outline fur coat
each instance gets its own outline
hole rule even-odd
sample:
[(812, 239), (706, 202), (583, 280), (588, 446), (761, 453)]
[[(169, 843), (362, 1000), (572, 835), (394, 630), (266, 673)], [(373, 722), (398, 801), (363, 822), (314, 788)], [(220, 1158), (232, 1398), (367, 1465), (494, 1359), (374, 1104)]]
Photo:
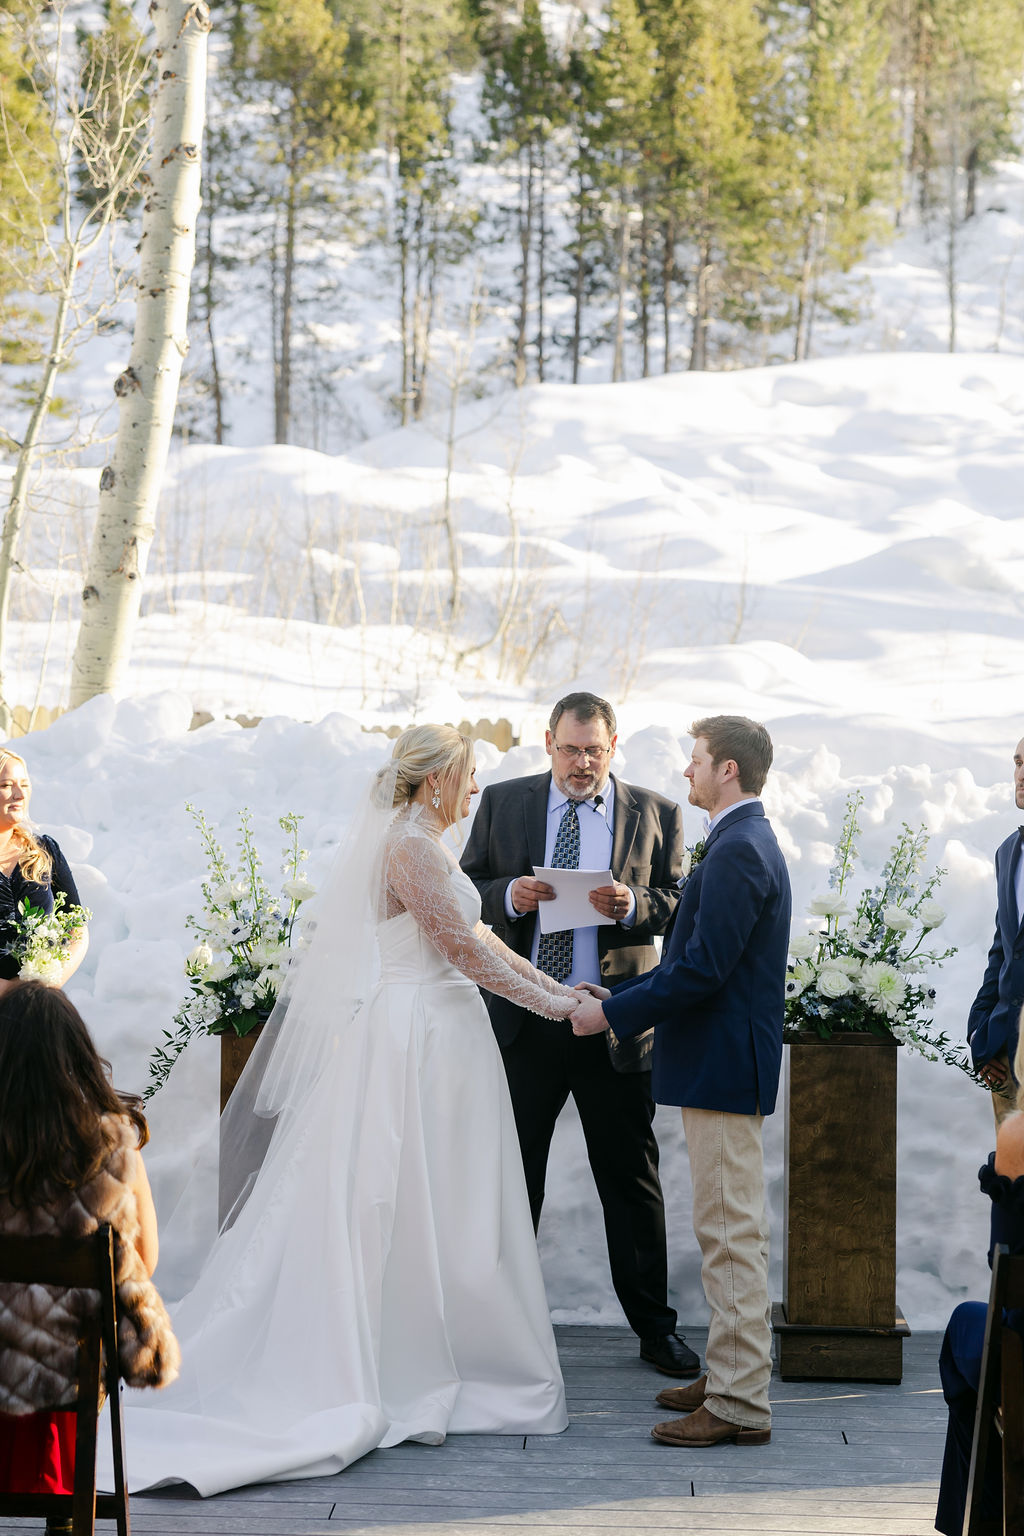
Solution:
[[(165, 1308), (134, 1245), (140, 1230), (134, 1187), (138, 1155), (136, 1129), (126, 1117), (107, 1114), (102, 1122), (111, 1148), (97, 1175), (76, 1190), (62, 1190), (48, 1205), (26, 1210), (15, 1207), (0, 1193), (0, 1242), (4, 1236), (87, 1236), (108, 1222), (115, 1232), (115, 1270), (119, 1361), (122, 1378), (133, 1387), (166, 1385), (177, 1376), (181, 1355)], [(77, 1366), (77, 1342), (80, 1320), (98, 1308), (98, 1293), (50, 1286), (0, 1284), (0, 1411), (18, 1416), (74, 1401)]]

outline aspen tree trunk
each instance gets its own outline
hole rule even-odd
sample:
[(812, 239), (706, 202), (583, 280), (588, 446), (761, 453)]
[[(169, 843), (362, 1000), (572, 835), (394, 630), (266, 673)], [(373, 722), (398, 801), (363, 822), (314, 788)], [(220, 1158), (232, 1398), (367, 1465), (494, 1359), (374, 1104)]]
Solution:
[(155, 22), (160, 83), (153, 107), (153, 142), (142, 234), (136, 322), (129, 364), (114, 385), (121, 404), (113, 461), (101, 473), (98, 511), (83, 599), (82, 618), (72, 667), (71, 706), (77, 706), (98, 693), (113, 691), (121, 683), (128, 661), (140, 604), (142, 579), (154, 530), (155, 513), (171, 435), (182, 362), (187, 349), (186, 322), (200, 200), (200, 148), (204, 119), (207, 41), (211, 21), (205, 0), (151, 0), (149, 11)]

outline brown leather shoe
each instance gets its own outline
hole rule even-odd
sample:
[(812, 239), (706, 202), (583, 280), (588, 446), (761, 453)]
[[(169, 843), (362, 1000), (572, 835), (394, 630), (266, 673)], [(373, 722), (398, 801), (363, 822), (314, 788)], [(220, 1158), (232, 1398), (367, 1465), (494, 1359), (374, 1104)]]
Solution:
[(759, 1429), (745, 1428), (720, 1419), (703, 1405), (684, 1418), (666, 1421), (655, 1426), (651, 1432), (653, 1438), (661, 1443), (681, 1448), (703, 1448), (730, 1441), (742, 1446), (768, 1444), (771, 1438), (771, 1428)]
[(684, 1413), (691, 1413), (704, 1404), (707, 1392), (707, 1374), (701, 1376), (694, 1382), (684, 1387), (665, 1389), (657, 1394), (656, 1403), (669, 1409)]

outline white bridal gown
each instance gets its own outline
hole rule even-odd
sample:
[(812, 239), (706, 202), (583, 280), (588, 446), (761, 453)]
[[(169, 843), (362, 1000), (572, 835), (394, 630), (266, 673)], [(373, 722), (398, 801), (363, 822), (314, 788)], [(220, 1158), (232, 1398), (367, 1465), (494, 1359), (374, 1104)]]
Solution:
[(130, 1485), (137, 1489), (183, 1480), (206, 1495), (247, 1483), (336, 1473), (372, 1449), (412, 1439), (438, 1444), (448, 1432), (555, 1433), (567, 1427), (567, 1414), (505, 1076), (476, 981), (543, 1012), (552, 1005), (555, 983), (542, 988), (511, 967), (479, 922), (479, 899), (470, 881), (416, 821), (399, 818), (388, 849), (387, 913), (377, 927), (382, 977), (312, 1088), (304, 1112), (279, 1125), (253, 1192), (235, 1223), (217, 1241), (195, 1288), (173, 1313), (184, 1362), (180, 1380), (162, 1391), (126, 1394), (126, 1449)]

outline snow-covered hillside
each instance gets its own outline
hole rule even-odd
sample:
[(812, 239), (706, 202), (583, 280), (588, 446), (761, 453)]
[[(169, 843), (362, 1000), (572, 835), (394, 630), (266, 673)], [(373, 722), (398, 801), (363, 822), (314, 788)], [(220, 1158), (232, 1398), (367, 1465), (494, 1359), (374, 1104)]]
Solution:
[[(475, 405), (462, 416), (450, 497), (461, 539), (465, 614), (447, 630), (447, 578), (440, 530), (446, 445), (425, 427), (390, 433), (341, 459), (285, 448), (182, 449), (170, 467), (161, 516), (164, 576), (154, 578), (124, 701), (98, 700), (24, 743), (37, 785), (35, 814), (69, 851), (95, 915), (91, 955), (71, 988), (126, 1086), (142, 1086), (147, 1056), (175, 1009), (202, 864), (183, 803), (196, 800), (231, 843), (234, 811), (249, 804), (271, 868), (278, 857), (277, 815), (300, 810), (316, 873), (324, 869), (368, 770), (387, 747), (366, 725), (508, 715), (523, 739), (507, 756), (480, 745), (481, 781), (543, 767), (542, 723), (552, 700), (575, 684), (605, 692), (621, 710), (620, 772), (684, 801), (689, 721), (709, 709), (752, 713), (770, 724), (778, 752), (766, 799), (793, 873), (798, 912), (823, 883), (848, 788), (865, 790), (864, 871), (877, 870), (902, 820), (928, 826), (950, 916), (943, 935), (960, 950), (942, 974), (936, 1022), (957, 1037), (983, 968), (994, 906), (990, 855), (1014, 822), (1009, 756), (1022, 732), (1024, 549), (1020, 511), (1024, 359), (899, 355), (846, 357), (797, 367), (579, 389), (550, 385)], [(946, 1069), (906, 1056), (901, 1062), (900, 1299), (912, 1324), (938, 1327), (955, 1298), (984, 1292), (985, 1213), (974, 1175), (993, 1139), (986, 1096)], [(616, 1318), (596, 1201), (577, 1126), (568, 1118), (558, 1136), (541, 1239), (552, 1304), (561, 1315)], [(154, 1104), (151, 1167), (163, 1216), (215, 1114), (216, 1048), (193, 1047)], [(674, 1285), (684, 1319), (702, 1316), (699, 1267), (689, 1224), (688, 1173), (675, 1114), (660, 1111)], [(19, 634), (19, 697), (29, 696), (48, 644), (48, 693), (55, 698), (71, 631), (42, 621)], [(768, 1125), (777, 1295), (779, 1291), (782, 1115)], [(193, 708), (266, 716), (255, 730), (225, 721), (188, 733)], [(457, 663), (457, 651), (490, 636), (514, 581), (501, 676), (501, 641)], [(268, 617), (240, 614), (256, 588)], [(87, 523), (91, 491), (81, 479), (75, 492)], [(689, 841), (700, 832), (695, 814), (683, 805)], [(356, 577), (366, 625), (350, 607)]]

